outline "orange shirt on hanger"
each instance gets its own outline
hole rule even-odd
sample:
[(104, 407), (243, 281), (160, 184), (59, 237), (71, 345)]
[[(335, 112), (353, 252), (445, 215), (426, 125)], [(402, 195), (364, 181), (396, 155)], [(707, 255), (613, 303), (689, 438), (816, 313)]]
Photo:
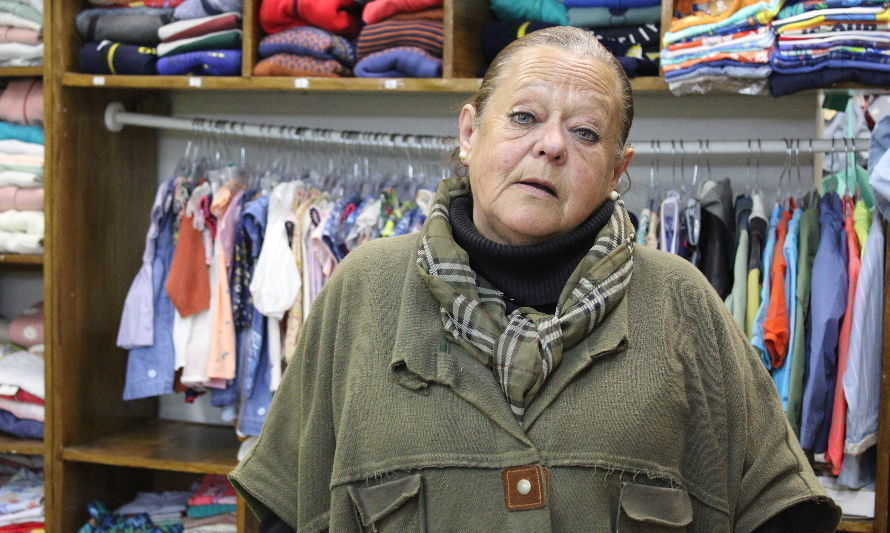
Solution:
[(787, 267), (787, 261), (784, 255), (783, 248), (787, 234), (788, 224), (792, 216), (792, 209), (785, 208), (782, 213), (780, 222), (777, 228), (777, 238), (773, 262), (770, 268), (771, 283), (770, 290), (770, 301), (767, 316), (764, 322), (764, 344), (770, 356), (773, 369), (781, 367), (787, 354), (790, 337), (790, 327), (787, 309), (785, 282), (785, 274)]

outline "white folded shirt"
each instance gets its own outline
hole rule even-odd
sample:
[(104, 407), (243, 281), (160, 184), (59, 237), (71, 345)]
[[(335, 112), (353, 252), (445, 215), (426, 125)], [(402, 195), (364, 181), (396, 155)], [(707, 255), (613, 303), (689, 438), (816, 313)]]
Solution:
[(35, 143), (30, 143), (14, 139), (5, 139), (0, 141), (0, 153), (44, 156), (44, 145)]
[(20, 351), (0, 358), (0, 383), (18, 386), (31, 394), (40, 398), (45, 398), (44, 369), (44, 358), (25, 351)]
[(43, 247), (43, 235), (31, 235), (23, 233), (16, 233), (0, 231), (0, 253), (21, 254), (42, 254), (44, 250)]
[(11, 185), (26, 188), (36, 188), (43, 187), (43, 177), (35, 173), (7, 170), (5, 171), (0, 171), (0, 187)]
[(42, 25), (31, 20), (6, 12), (0, 12), (0, 26), (11, 26), (34, 30), (38, 32), (42, 30)]
[(0, 212), (0, 231), (4, 232), (21, 233), (32, 235), (43, 236), (44, 232), (45, 219), (43, 211), (25, 211), (9, 210)]

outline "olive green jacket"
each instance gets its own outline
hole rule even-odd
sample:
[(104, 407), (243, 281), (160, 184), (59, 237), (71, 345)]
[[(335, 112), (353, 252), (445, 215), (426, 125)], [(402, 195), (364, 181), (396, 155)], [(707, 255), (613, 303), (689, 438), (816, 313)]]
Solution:
[[(840, 511), (823, 492), (784, 417), (773, 382), (721, 301), (697, 270), (681, 258), (639, 246), (635, 248), (633, 276), (624, 299), (585, 340), (570, 348), (526, 412), (523, 428), (512, 414), (491, 370), (444, 337), (438, 304), (415, 271), (416, 234), (368, 242), (347, 256), (314, 304), (292, 362), (285, 373), (256, 447), (230, 475), (235, 486), (260, 516), (268, 507), (298, 531), (639, 531), (750, 532), (778, 512), (800, 503), (795, 523), (805, 533), (834, 531)], [(517, 496), (519, 480), (531, 487), (531, 494)]]

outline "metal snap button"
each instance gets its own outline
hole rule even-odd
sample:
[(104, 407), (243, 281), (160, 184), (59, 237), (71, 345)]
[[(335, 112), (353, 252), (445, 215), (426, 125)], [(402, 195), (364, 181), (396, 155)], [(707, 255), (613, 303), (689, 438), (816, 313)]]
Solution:
[(517, 492), (521, 495), (526, 495), (530, 493), (532, 488), (531, 482), (527, 479), (520, 479), (517, 484)]

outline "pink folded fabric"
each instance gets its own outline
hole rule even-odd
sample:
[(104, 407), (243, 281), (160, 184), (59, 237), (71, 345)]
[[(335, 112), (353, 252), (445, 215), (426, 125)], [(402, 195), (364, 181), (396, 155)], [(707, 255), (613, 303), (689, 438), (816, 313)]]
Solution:
[(34, 79), (23, 79), (10, 82), (0, 95), (0, 119), (11, 122), (29, 125), (44, 122), (44, 98), (42, 81)]
[(363, 21), (368, 24), (372, 24), (388, 18), (399, 13), (410, 12), (415, 12), (442, 5), (444, 0), (374, 0), (366, 5), (362, 13)]
[(43, 302), (41, 302), (24, 311), (10, 323), (10, 340), (15, 343), (27, 347), (44, 343), (44, 321)]
[(34, 30), (10, 26), (0, 26), (0, 42), (5, 43), (12, 42), (33, 45), (39, 45), (42, 41), (38, 32)]
[(0, 212), (9, 210), (30, 211), (42, 211), (44, 206), (44, 188), (22, 188), (14, 186), (0, 187)]

